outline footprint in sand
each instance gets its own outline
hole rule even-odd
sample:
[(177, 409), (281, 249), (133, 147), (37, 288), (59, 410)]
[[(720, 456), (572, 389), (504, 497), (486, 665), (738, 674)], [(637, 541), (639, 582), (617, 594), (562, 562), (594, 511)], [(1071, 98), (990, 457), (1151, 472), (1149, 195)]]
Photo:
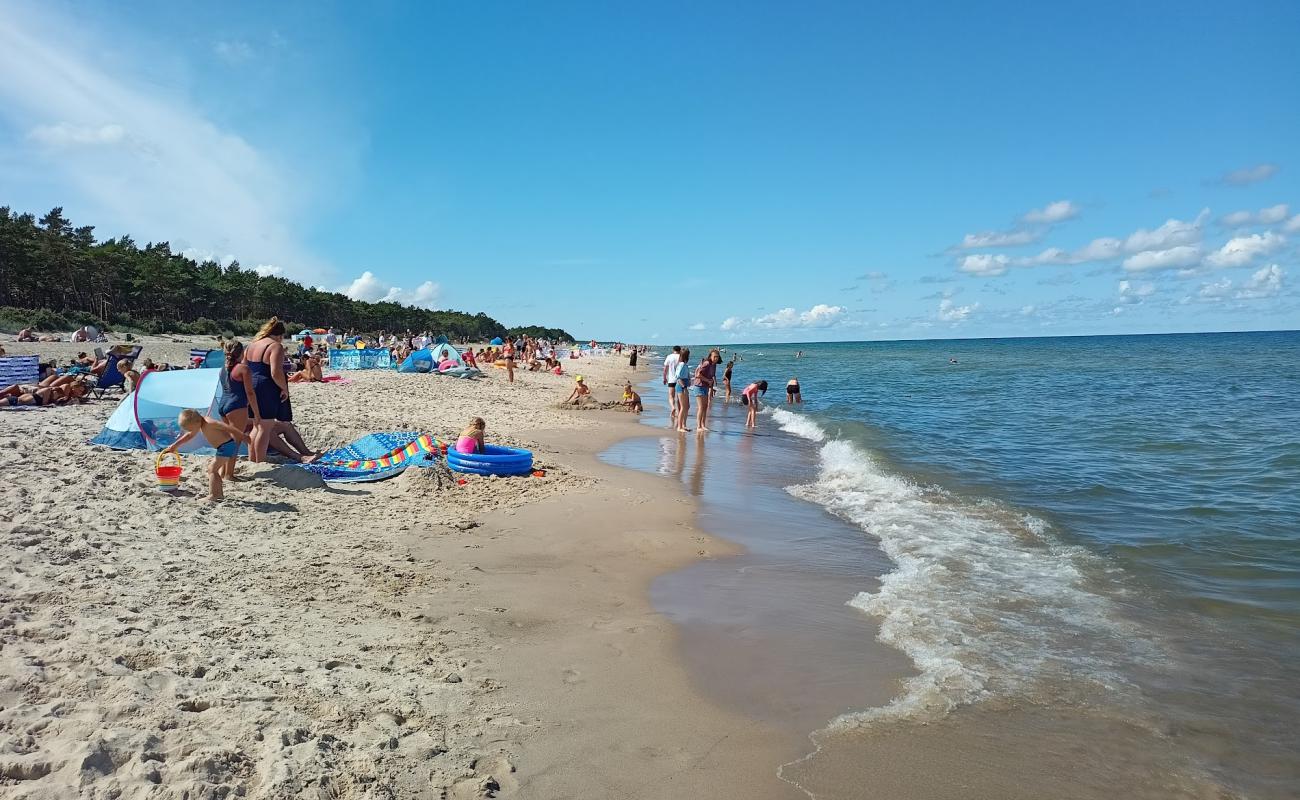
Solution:
[(504, 754), (476, 758), (471, 766), (475, 774), (456, 782), (447, 795), (448, 800), (476, 800), (480, 798), (490, 798), (501, 797), (513, 794), (518, 787), (518, 783), (514, 776), (514, 767)]
[(571, 685), (576, 684), (582, 681), (581, 674), (579, 671), (570, 668), (563, 670), (562, 675), (563, 682)]

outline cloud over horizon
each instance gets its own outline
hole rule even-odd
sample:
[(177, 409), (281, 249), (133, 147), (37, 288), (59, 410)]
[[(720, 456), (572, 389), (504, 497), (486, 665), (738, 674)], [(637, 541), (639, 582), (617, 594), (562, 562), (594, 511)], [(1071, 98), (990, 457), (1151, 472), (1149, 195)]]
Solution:
[(134, 55), (128, 43), (95, 40), (58, 14), (31, 11), (32, 6), (10, 6), (0, 33), (0, 117), (24, 135), (14, 159), (0, 163), (0, 181), (56, 180), (65, 186), (66, 201), (103, 230), (158, 241), (184, 239), (192, 249), (233, 254), (243, 262), (277, 264), (288, 277), (310, 280), (331, 267), (306, 248), (295, 231), (297, 214), (289, 175), (239, 134), (220, 125), (173, 85), (147, 80), (148, 68), (131, 61)]

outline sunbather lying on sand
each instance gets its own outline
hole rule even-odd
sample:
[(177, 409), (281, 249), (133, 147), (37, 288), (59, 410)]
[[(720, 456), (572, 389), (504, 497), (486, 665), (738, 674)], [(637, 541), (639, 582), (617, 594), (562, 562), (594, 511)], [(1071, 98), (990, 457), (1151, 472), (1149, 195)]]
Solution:
[(16, 342), (36, 342), (38, 339), (30, 328), (26, 328), (19, 331), (16, 338)]
[(34, 388), (30, 391), (24, 391), (25, 387), (11, 386), (0, 392), (0, 396), (8, 406), (28, 406), (65, 405), (72, 402), (83, 403), (88, 389), (84, 381), (74, 379), (72, 382), (54, 386)]

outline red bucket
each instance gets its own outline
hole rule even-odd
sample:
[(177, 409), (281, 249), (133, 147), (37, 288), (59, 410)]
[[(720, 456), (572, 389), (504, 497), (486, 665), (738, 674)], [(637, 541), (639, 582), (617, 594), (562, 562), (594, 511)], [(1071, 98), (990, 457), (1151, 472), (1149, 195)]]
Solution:
[[(178, 488), (183, 469), (180, 457), (177, 453), (163, 451), (157, 457), (155, 463), (155, 472), (158, 482), (158, 488), (163, 491), (173, 491)], [(169, 457), (174, 460), (174, 464), (164, 464), (164, 460)]]

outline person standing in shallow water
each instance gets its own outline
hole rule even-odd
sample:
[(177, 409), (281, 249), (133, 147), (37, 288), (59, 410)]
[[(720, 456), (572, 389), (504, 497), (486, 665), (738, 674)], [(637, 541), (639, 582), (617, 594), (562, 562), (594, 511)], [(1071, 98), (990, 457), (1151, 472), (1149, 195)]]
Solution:
[(674, 419), (678, 408), (675, 383), (677, 370), (680, 361), (682, 347), (673, 345), (672, 351), (664, 360), (662, 376), (664, 385), (668, 387), (668, 395), (670, 416)]
[(707, 432), (708, 415), (711, 403), (711, 397), (716, 381), (716, 371), (717, 365), (721, 360), (721, 354), (717, 349), (713, 349), (695, 370), (691, 390), (696, 399), (698, 409), (697, 414), (697, 430), (701, 433)]

